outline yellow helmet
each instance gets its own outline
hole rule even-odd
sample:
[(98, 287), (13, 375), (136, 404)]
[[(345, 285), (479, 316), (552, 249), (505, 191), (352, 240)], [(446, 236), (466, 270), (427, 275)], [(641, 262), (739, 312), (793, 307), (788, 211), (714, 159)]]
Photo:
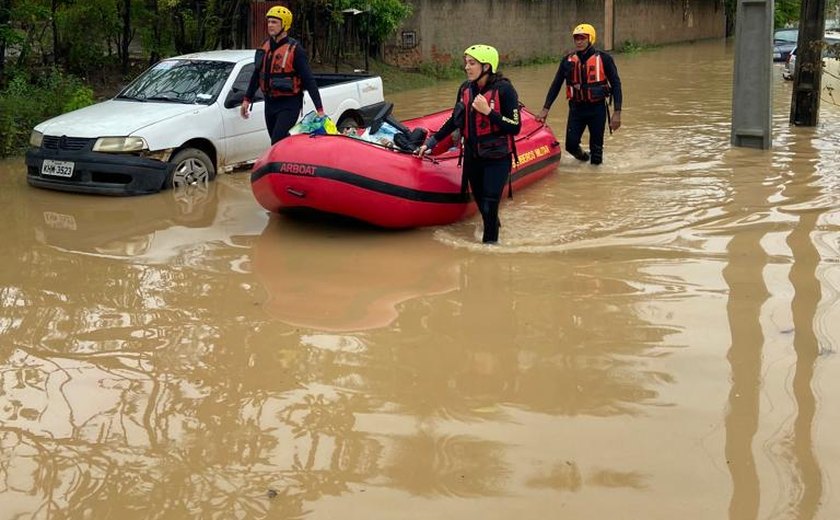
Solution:
[(293, 18), (292, 12), (287, 8), (283, 6), (274, 6), (269, 9), (266, 14), (266, 18), (276, 18), (282, 21), (283, 29), (284, 31), (288, 31), (291, 26)]
[(464, 51), (464, 55), (468, 55), (475, 59), (478, 62), (484, 64), (484, 63), (489, 64), (491, 68), (490, 72), (493, 73), (497, 72), (499, 61), (499, 56), (497, 50), (492, 46), (480, 44), (476, 44), (471, 46)]
[(589, 36), (589, 42), (594, 45), (596, 41), (596, 32), (594, 27), (589, 24), (584, 23), (576, 26), (573, 31), (572, 36), (581, 34)]

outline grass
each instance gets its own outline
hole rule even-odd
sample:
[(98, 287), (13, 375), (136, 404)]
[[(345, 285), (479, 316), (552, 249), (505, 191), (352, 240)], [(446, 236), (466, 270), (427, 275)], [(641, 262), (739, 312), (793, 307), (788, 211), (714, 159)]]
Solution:
[(379, 61), (371, 63), (371, 72), (381, 76), (387, 92), (392, 93), (419, 88), (428, 87), (433, 85), (441, 78), (431, 75), (429, 75), (422, 71), (406, 71)]
[(619, 45), (614, 51), (618, 53), (629, 54), (633, 54), (645, 51), (649, 51), (661, 47), (660, 45), (638, 42), (631, 40), (626, 40)]

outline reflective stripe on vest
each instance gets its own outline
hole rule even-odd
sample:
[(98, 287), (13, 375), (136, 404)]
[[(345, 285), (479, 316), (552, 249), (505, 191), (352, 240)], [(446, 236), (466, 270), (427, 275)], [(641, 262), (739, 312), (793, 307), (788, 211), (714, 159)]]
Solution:
[[(604, 71), (603, 61), (599, 52), (594, 52), (582, 66), (577, 53), (570, 54), (567, 60), (571, 65), (571, 77), (565, 79), (567, 84), (566, 90), (567, 99), (579, 102), (597, 103), (603, 101), (609, 94), (609, 84)], [(586, 73), (581, 74), (582, 70)]]
[[(294, 70), (294, 57), (298, 42), (290, 38), (287, 42), (271, 52), (270, 38), (262, 44), (263, 56), (260, 78), (260, 88), (268, 97), (287, 96), (299, 95), (302, 91), (301, 80)], [(281, 90), (272, 86), (271, 82), (272, 78), (289, 78), (291, 82), (291, 89)]]

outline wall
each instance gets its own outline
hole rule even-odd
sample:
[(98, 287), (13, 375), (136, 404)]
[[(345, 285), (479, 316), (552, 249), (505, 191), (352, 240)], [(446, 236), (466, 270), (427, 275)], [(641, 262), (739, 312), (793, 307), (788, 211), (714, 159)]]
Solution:
[[(563, 54), (572, 48), (571, 30), (579, 23), (586, 22), (593, 24), (599, 36), (599, 46), (605, 44), (607, 50), (628, 40), (643, 43), (660, 44), (724, 36), (724, 17), (722, 0), (410, 0), (414, 7), (414, 13), (384, 47), (385, 61), (404, 67), (412, 67), (424, 62), (448, 63), (460, 60), (463, 50), (474, 43), (484, 43), (497, 47), (505, 63)], [(605, 26), (611, 19), (614, 26), (608, 31)]]
[(617, 47), (627, 40), (642, 43), (661, 44), (681, 42), (725, 36), (725, 14), (722, 0), (659, 0), (655, 1), (635, 0), (616, 0), (615, 5), (615, 25), (614, 36)]

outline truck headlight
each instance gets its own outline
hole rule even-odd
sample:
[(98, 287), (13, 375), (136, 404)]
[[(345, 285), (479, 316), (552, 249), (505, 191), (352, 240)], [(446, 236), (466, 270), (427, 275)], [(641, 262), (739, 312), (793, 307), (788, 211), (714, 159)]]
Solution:
[(144, 138), (138, 137), (103, 137), (96, 140), (93, 147), (93, 151), (112, 153), (136, 152), (146, 150), (148, 146)]
[(33, 130), (30, 135), (29, 142), (31, 146), (36, 148), (40, 148), (43, 140), (43, 133)]

